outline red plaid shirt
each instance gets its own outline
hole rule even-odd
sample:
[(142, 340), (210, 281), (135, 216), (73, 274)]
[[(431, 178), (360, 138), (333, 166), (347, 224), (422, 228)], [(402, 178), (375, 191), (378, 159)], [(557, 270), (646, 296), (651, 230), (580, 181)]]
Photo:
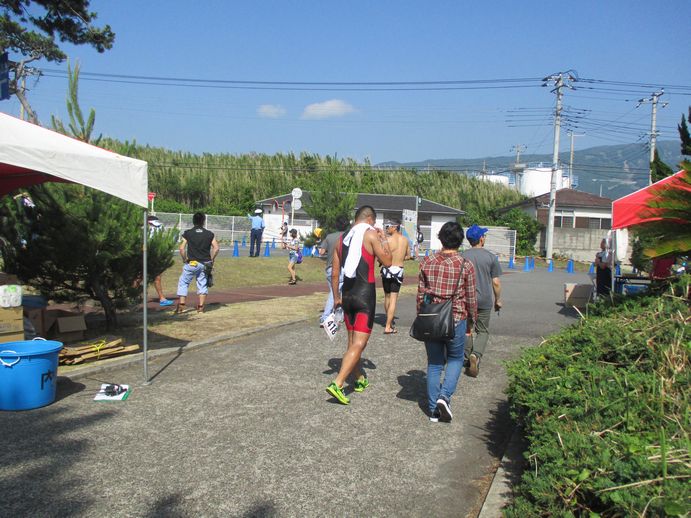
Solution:
[[(422, 259), (420, 266), (417, 299), (417, 305), (418, 311), (425, 295), (429, 294), (431, 298), (430, 303), (440, 303), (453, 297), (454, 320), (457, 322), (470, 317), (473, 322), (477, 322), (477, 304), (475, 274), (472, 262), (465, 260), (458, 254), (448, 254), (436, 253)], [(457, 282), (459, 286), (454, 293)]]

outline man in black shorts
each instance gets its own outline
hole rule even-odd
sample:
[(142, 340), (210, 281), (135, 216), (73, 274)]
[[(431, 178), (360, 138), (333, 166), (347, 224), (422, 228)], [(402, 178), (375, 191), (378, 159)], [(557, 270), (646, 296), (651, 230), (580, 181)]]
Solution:
[[(384, 266), (391, 266), (391, 254), (384, 231), (373, 227), (376, 220), (376, 213), (371, 206), (362, 206), (356, 213), (353, 227), (340, 241), (333, 258), (332, 275), (332, 289), (334, 294), (335, 306), (342, 305), (345, 323), (348, 334), (348, 347), (342, 361), (340, 370), (336, 378), (327, 388), (327, 392), (344, 405), (349, 404), (349, 400), (343, 392), (343, 386), (351, 372), (355, 372), (354, 390), (361, 393), (369, 384), (362, 369), (359, 364), (362, 353), (366, 346), (373, 327), (376, 304), (375, 273), (374, 274), (375, 258)], [(343, 284), (339, 294), (339, 274), (343, 267)]]
[(386, 322), (384, 332), (385, 335), (395, 334), (398, 330), (393, 326), (398, 295), (403, 281), (404, 271), (403, 265), (405, 260), (412, 259), (410, 252), (409, 240), (400, 232), (401, 223), (400, 220), (388, 220), (385, 224), (389, 246), (392, 256), (392, 264), (388, 267), (382, 266), (381, 271), (382, 283), (385, 296), (384, 303), (386, 314)]

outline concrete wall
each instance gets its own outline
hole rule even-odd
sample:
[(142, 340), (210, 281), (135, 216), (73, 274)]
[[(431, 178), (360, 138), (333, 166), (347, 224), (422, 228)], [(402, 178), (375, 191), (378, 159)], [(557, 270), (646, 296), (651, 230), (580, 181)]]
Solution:
[[(607, 236), (607, 230), (584, 229), (570, 228), (555, 228), (553, 239), (553, 251), (555, 255), (559, 255), (581, 261), (591, 262), (595, 260), (595, 255), (600, 249), (601, 240)], [(545, 242), (545, 237), (546, 233), (543, 229), (539, 241), (539, 250), (544, 251), (546, 247)]]

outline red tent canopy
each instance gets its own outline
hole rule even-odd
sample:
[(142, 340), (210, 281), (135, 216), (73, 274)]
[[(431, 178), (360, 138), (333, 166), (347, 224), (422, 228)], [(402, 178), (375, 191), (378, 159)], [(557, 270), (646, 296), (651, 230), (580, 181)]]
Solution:
[(683, 170), (677, 173), (619, 199), (615, 200), (612, 204), (612, 229), (620, 229), (643, 223), (660, 219), (654, 216), (654, 209), (647, 208), (647, 203), (655, 197), (654, 191), (660, 188), (668, 188), (689, 190), (687, 184), (681, 181), (681, 177), (685, 172)]

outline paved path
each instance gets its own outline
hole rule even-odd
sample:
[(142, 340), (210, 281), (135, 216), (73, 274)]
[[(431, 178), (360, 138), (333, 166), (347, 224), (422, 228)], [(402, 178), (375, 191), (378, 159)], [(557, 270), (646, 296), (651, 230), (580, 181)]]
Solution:
[[(359, 516), (477, 516), (512, 429), (503, 392), (506, 382), (503, 361), (575, 319), (575, 314), (561, 306), (564, 282), (587, 282), (587, 275), (539, 272), (511, 272), (504, 277), (506, 309), (491, 321), (495, 333), (478, 379), (463, 376), (452, 406), (457, 417), (452, 424), (431, 424), (423, 414), (425, 357), (423, 346), (406, 335), (414, 313), (413, 296), (404, 297), (400, 304), (399, 335), (385, 336), (377, 325), (365, 355), (371, 386), (362, 394), (353, 394), (351, 406), (336, 405), (324, 391), (339, 365), (346, 338), (342, 335), (331, 345), (320, 328), (301, 323), (150, 362), (153, 383), (143, 387), (141, 363), (76, 381), (62, 380), (57, 401), (48, 407), (24, 412), (0, 412), (0, 435), (4, 440), (0, 470), (4, 516)], [(130, 383), (135, 389), (125, 403), (96, 403), (91, 400), (101, 382)]]

